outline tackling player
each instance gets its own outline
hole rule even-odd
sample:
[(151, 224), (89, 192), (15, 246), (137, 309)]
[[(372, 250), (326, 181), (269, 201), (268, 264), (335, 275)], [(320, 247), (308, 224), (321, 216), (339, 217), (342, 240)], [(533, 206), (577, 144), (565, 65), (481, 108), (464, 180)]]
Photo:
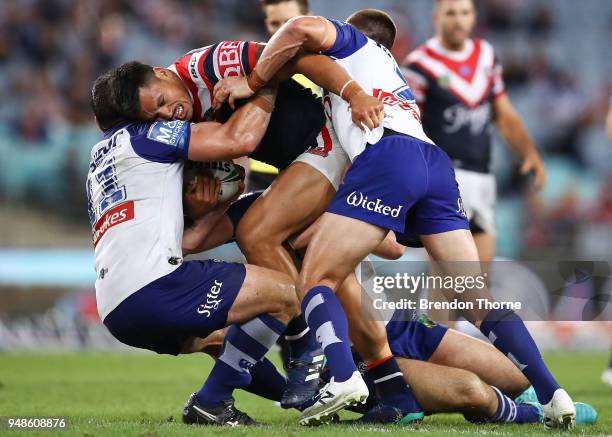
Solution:
[[(469, 421), (505, 423), (534, 423), (542, 421), (542, 408), (535, 398), (532, 388), (523, 392), (529, 383), (513, 363), (491, 345), (442, 326), (423, 316), (417, 317), (397, 311), (386, 325), (387, 336), (394, 354), (397, 358), (405, 380), (411, 387), (417, 399), (427, 414), (446, 412), (461, 412)], [(241, 219), (254, 200), (260, 196), (258, 192), (246, 195), (232, 205), (222, 221), (207, 233), (211, 236), (199, 249), (206, 250), (230, 240)], [(273, 400), (280, 401), (286, 385), (284, 378), (280, 376), (271, 363), (261, 362), (261, 369), (253, 368), (253, 383), (246, 390)], [(589, 405), (576, 402), (577, 424), (591, 424), (597, 421), (597, 412)], [(203, 350), (215, 358), (219, 355), (214, 347), (223, 341), (223, 333), (214, 333), (201, 341)], [(291, 244), (297, 250), (305, 249), (311, 234), (309, 230), (292, 239)], [(187, 209), (202, 211), (202, 201), (186, 192), (184, 203)], [(358, 354), (353, 353), (357, 366), (365, 377), (368, 373), (367, 365)], [(377, 397), (372, 394), (368, 399), (366, 410), (380, 409)], [(379, 421), (395, 422), (399, 417), (388, 417), (389, 411), (385, 409), (379, 416)], [(375, 393), (374, 384), (369, 384), (370, 393)], [(202, 217), (204, 212), (194, 213)], [(203, 184), (198, 179), (198, 188)], [(209, 199), (217, 199), (213, 194)], [(466, 349), (472, 353), (465, 354)]]
[[(478, 255), (461, 202), (450, 159), (428, 139), (422, 130), (418, 108), (395, 60), (383, 45), (375, 42), (349, 24), (329, 21), (322, 17), (300, 17), (289, 22), (270, 40), (248, 80), (234, 78), (226, 91), (234, 98), (249, 96), (300, 49), (327, 54), (348, 70), (357, 83), (385, 103), (384, 126), (365, 133), (348, 120), (346, 104), (334, 95), (329, 96), (333, 124), (341, 142), (353, 162), (337, 194), (321, 220), (321, 226), (309, 245), (297, 285), (303, 311), (310, 327), (315, 330), (328, 358), (332, 377), (315, 404), (303, 412), (300, 422), (306, 424), (326, 420), (337, 410), (362, 399), (368, 392), (350, 357), (346, 317), (334, 293), (359, 262), (383, 240), (389, 229), (395, 230), (401, 240), (409, 243), (419, 237), (432, 259), (445, 263), (445, 274), (475, 276), (481, 273)], [(534, 342), (521, 319), (511, 310), (478, 308), (465, 315), (505, 354), (518, 365), (533, 385), (539, 398), (544, 404), (545, 426), (571, 428), (575, 423), (575, 408), (570, 398), (548, 371)], [(386, 27), (386, 39), (392, 44), (396, 29), (390, 17), (381, 11), (365, 10), (352, 15), (348, 22), (357, 23), (369, 34), (368, 23), (377, 33)], [(482, 290), (473, 289), (456, 297), (463, 300), (490, 299), (486, 287)], [(355, 84), (347, 81), (342, 91), (349, 92)], [(467, 261), (458, 269), (451, 261)], [(354, 235), (359, 237), (348, 241), (345, 235)]]
[[(100, 127), (104, 132), (104, 139), (93, 147), (86, 185), (95, 256), (96, 292), (99, 314), (105, 325), (118, 340), (131, 346), (174, 355), (191, 351), (199, 339), (225, 326), (230, 326), (225, 337), (223, 351), (205, 384), (191, 399), (189, 405), (204, 423), (249, 424), (253, 421), (233, 406), (233, 388), (248, 386), (251, 381), (250, 368), (260, 361), (299, 310), (292, 279), (283, 274), (253, 266), (209, 261), (183, 261), (182, 247), (183, 225), (182, 193), (184, 160), (232, 159), (252, 142), (258, 143), (265, 131), (273, 108), (275, 91), (265, 89), (235, 113), (225, 125), (214, 123), (189, 124), (179, 120), (153, 123), (131, 123), (113, 117), (116, 95), (111, 92), (110, 82), (125, 92), (127, 72), (121, 67), (97, 80), (92, 91), (92, 106)], [(230, 143), (220, 142), (225, 137)]]
[[(522, 121), (505, 92), (501, 66), (492, 46), (487, 41), (470, 37), (476, 21), (476, 12), (473, 0), (435, 0), (433, 19), (436, 35), (410, 54), (405, 61), (405, 73), (421, 111), (424, 131), (439, 146), (448, 153), (453, 163), (463, 202), (480, 259), (486, 269), (495, 254), (495, 234), (494, 211), (496, 193), (495, 178), (490, 172), (492, 123), (497, 127), (502, 137), (513, 149), (522, 161), (520, 170), (522, 174), (533, 173), (535, 188), (539, 190), (545, 185), (546, 172), (540, 156)], [(433, 318), (451, 319), (440, 315)]]
[[(297, 278), (297, 273), (291, 257), (283, 245), (285, 239), (309, 225), (322, 213), (335, 193), (348, 160), (337, 139), (329, 121), (324, 125), (317, 125), (320, 116), (325, 119), (319, 101), (295, 88), (296, 84), (281, 85), (268, 131), (256, 151), (251, 155), (282, 169), (294, 161), (281, 175), (267, 193), (255, 202), (240, 226), (237, 239), (249, 263), (285, 272)], [(140, 64), (143, 69), (149, 69), (149, 76), (133, 76), (130, 81), (132, 98), (128, 106), (133, 110), (122, 112), (121, 116), (149, 120), (153, 118), (187, 117), (192, 116), (195, 121), (206, 116), (211, 100), (210, 87), (227, 74), (243, 74), (249, 72), (258, 49), (254, 43), (236, 42), (224, 42), (190, 52), (167, 69)], [(317, 391), (316, 383), (320, 361), (312, 351), (314, 339), (302, 317), (290, 323), (285, 335), (297, 351), (293, 356), (288, 369), (289, 383), (282, 405), (287, 408), (300, 406)], [(384, 382), (387, 375), (399, 372), (386, 341), (384, 326), (376, 320), (358, 320), (352, 327), (355, 345), (372, 368), (372, 374)], [(380, 387), (380, 395), (389, 407), (397, 407), (410, 413), (412, 406), (406, 400), (406, 386), (389, 384), (390, 392)], [(359, 296), (361, 288), (352, 274), (343, 286), (347, 290), (342, 296)], [(353, 111), (368, 102), (358, 87), (353, 87), (350, 99)], [(397, 245), (388, 239), (384, 245), (397, 253)], [(346, 79), (330, 70), (339, 84)], [(398, 392), (402, 393), (401, 402), (396, 402)], [(325, 65), (320, 60), (316, 62), (317, 68)], [(407, 415), (405, 422), (412, 420), (413, 416)], [(323, 84), (330, 80), (320, 77)], [(228, 59), (235, 61), (236, 65), (229, 64)]]

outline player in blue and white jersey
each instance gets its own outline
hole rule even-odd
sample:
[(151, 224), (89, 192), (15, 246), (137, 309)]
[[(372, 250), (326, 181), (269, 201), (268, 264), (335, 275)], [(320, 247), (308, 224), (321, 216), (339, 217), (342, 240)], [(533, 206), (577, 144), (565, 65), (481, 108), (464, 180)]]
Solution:
[[(269, 42), (248, 80), (233, 77), (217, 87), (222, 90), (217, 97), (248, 97), (301, 49), (326, 54), (346, 69), (355, 81), (347, 81), (339, 94), (326, 96), (333, 124), (342, 145), (353, 162), (337, 194), (321, 220), (321, 226), (309, 245), (297, 286), (309, 327), (315, 330), (328, 358), (332, 377), (313, 406), (303, 412), (300, 422), (305, 424), (328, 420), (334, 412), (362, 399), (367, 389), (351, 361), (346, 318), (334, 292), (356, 265), (382, 241), (389, 230), (395, 231), (399, 241), (409, 244), (423, 243), (433, 261), (444, 262), (445, 274), (475, 276), (481, 273), (477, 249), (471, 235), (450, 159), (423, 132), (418, 107), (401, 71), (389, 51), (395, 36), (395, 24), (383, 11), (365, 10), (353, 14), (346, 23), (326, 20), (322, 17), (301, 17), (287, 23)], [(520, 367), (533, 385), (544, 406), (545, 426), (571, 428), (575, 422), (575, 409), (571, 399), (551, 375), (522, 320), (511, 310), (475, 306), (465, 314), (497, 347)], [(342, 99), (362, 89), (379, 98), (385, 105), (383, 125), (374, 130), (360, 129), (351, 122), (349, 105)], [(476, 299), (492, 300), (485, 286), (455, 296), (472, 302)], [(371, 114), (373, 124), (377, 124), (382, 114)], [(460, 266), (452, 261), (470, 261)], [(356, 235), (355, 239), (347, 239), (346, 235)], [(316, 82), (316, 76), (305, 74)], [(358, 27), (374, 39), (368, 38)]]
[[(222, 352), (205, 384), (190, 400), (186, 408), (191, 413), (183, 417), (188, 422), (231, 425), (254, 423), (251, 418), (234, 408), (232, 394), (235, 388), (248, 386), (251, 382), (250, 369), (257, 365), (284, 330), (288, 322), (300, 312), (292, 279), (283, 274), (253, 266), (209, 261), (183, 261), (182, 243), (184, 218), (182, 205), (183, 164), (186, 159), (197, 160), (232, 159), (238, 150), (217, 139), (224, 136), (225, 129), (232, 128), (237, 147), (248, 147), (249, 141), (259, 142), (265, 131), (273, 108), (275, 92), (267, 89), (237, 111), (225, 125), (214, 123), (191, 124), (180, 120), (149, 123), (134, 123), (106, 117), (112, 112), (112, 100), (107, 81), (98, 80), (92, 92), (92, 106), (100, 126), (104, 131), (104, 139), (93, 147), (87, 182), (88, 205), (95, 253), (96, 293), (99, 313), (104, 324), (118, 340), (131, 346), (174, 355), (198, 350), (199, 339), (228, 325)], [(210, 220), (219, 219), (228, 207), (227, 203), (211, 213)], [(239, 136), (245, 129), (249, 132), (246, 138)]]

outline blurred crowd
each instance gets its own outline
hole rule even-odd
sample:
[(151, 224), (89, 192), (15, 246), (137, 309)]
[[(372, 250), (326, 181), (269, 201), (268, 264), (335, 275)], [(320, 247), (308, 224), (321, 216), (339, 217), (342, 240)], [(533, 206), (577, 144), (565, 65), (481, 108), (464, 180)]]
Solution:
[[(258, 0), (3, 0), (0, 4), (0, 87), (3, 103), (0, 109), (0, 203), (3, 208), (27, 205), (30, 210), (62, 215), (77, 224), (87, 225), (84, 183), (91, 146), (100, 139), (89, 106), (90, 86), (97, 75), (122, 62), (133, 59), (164, 66), (188, 50), (224, 39), (267, 39)], [(498, 210), (499, 254), (515, 257), (553, 252), (562, 257), (576, 255), (596, 257), (608, 254), (612, 238), (612, 146), (603, 125), (612, 89), (612, 61), (606, 57), (612, 37), (612, 4), (607, 0), (561, 0), (554, 2), (526, 0), (479, 0), (479, 23), (476, 34), (492, 41), (504, 66), (508, 91), (541, 149), (550, 170), (550, 184), (540, 196), (528, 193), (528, 181), (518, 177), (506, 147), (497, 143), (494, 162), (499, 185), (500, 200)], [(323, 0), (310, 0), (313, 13), (341, 19), (357, 8), (380, 7), (395, 16), (400, 31), (394, 52), (398, 60), (431, 35), (431, 0), (398, 0), (327, 2)]]

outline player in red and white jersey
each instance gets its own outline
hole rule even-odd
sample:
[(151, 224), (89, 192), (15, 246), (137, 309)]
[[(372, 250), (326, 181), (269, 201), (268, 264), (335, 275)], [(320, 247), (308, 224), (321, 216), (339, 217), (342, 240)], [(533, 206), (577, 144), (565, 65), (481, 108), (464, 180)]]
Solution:
[[(222, 78), (230, 76), (244, 76), (249, 74), (264, 46), (256, 42), (238, 41), (224, 41), (190, 51), (167, 68), (178, 75), (189, 93), (190, 101), (183, 98), (173, 105), (171, 93), (172, 89), (168, 87), (161, 103), (160, 116), (164, 117), (163, 110), (172, 110), (168, 118), (190, 120), (195, 122), (205, 120), (207, 111), (212, 107), (212, 97), (215, 84)], [(158, 69), (157, 71), (163, 74), (163, 69)], [(145, 106), (146, 102), (141, 102)]]
[(522, 161), (521, 174), (534, 173), (534, 187), (541, 190), (546, 180), (546, 171), (536, 147), (526, 130), (524, 125), (505, 92), (502, 67), (491, 44), (480, 38), (470, 38), (475, 22), (475, 8), (472, 0), (436, 0), (433, 17), (436, 35), (407, 56), (404, 65), (405, 73), (421, 111), (424, 131), (433, 141), (448, 153), (453, 162), (465, 209), (468, 216), (481, 261), (487, 262), (493, 259), (495, 246), (494, 208), (496, 196), (495, 177), (490, 173), (492, 132), (492, 125), (496, 126), (504, 140), (510, 145)]

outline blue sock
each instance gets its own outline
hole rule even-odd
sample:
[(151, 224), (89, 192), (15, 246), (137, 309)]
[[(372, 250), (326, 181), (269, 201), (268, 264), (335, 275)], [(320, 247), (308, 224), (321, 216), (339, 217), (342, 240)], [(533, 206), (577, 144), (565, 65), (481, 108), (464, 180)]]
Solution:
[(261, 360), (286, 328), (282, 322), (268, 315), (261, 315), (239, 326), (233, 324), (226, 333), (222, 352), (205, 383), (195, 396), (202, 407), (213, 408), (219, 405), (221, 401), (231, 398), (234, 389), (247, 387), (252, 381), (250, 370), (257, 362)]
[(540, 422), (540, 416), (537, 408), (531, 404), (518, 404), (508, 397), (495, 387), (491, 386), (496, 394), (498, 401), (498, 406), (494, 417), (489, 420), (489, 422), (501, 422), (521, 424), (522, 423), (536, 423)]
[(373, 381), (376, 395), (383, 404), (395, 407), (407, 414), (413, 412), (421, 412), (422, 409), (406, 382), (394, 356), (390, 356), (368, 365), (367, 377)]
[(510, 310), (494, 310), (490, 311), (482, 322), (479, 330), (489, 338), (492, 344), (509, 358), (523, 373), (534, 387), (540, 403), (545, 404), (550, 401), (554, 393), (560, 386), (551, 374), (543, 360), (538, 348), (520, 317)]
[(244, 387), (244, 390), (267, 399), (279, 402), (286, 387), (286, 379), (278, 370), (274, 364), (266, 358), (265, 358), (250, 368), (250, 373), (252, 378), (251, 382), (248, 386)]
[(315, 351), (320, 351), (320, 347), (313, 332), (307, 324), (303, 313), (288, 323), (287, 329), (284, 334), (284, 337), (289, 347), (289, 355), (291, 359), (302, 357), (308, 355), (315, 355)]
[(313, 288), (307, 293), (302, 302), (302, 310), (309, 326), (315, 333), (317, 341), (321, 345), (327, 359), (331, 376), (335, 381), (340, 382), (348, 380), (357, 369), (353, 361), (348, 332), (348, 323), (343, 308), (331, 289), (325, 286), (318, 286)]

